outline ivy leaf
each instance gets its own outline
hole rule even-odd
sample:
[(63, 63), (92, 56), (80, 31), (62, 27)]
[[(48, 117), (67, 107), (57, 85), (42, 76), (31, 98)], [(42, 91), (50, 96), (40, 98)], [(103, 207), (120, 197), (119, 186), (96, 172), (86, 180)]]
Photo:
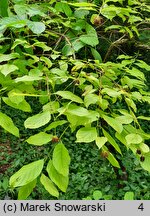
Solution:
[(51, 180), (46, 176), (42, 173), (40, 180), (46, 190), (53, 196), (57, 197), (58, 198), (59, 197), (59, 193), (57, 189)]
[(30, 144), (31, 144), (39, 146), (46, 144), (52, 140), (53, 135), (42, 132), (39, 132), (39, 133), (29, 137), (26, 141)]
[(45, 112), (40, 113), (26, 119), (24, 123), (25, 128), (28, 128), (33, 129), (38, 128), (46, 124), (50, 121), (51, 117), (51, 116), (49, 111), (45, 111)]
[(88, 143), (94, 141), (97, 137), (97, 132), (95, 127), (83, 127), (85, 128), (80, 128), (77, 132), (76, 134), (77, 140), (76, 142), (83, 142)]
[(53, 165), (52, 161), (50, 160), (48, 163), (48, 164), (46, 169), (50, 178), (58, 187), (61, 191), (66, 192), (69, 180), (68, 176), (64, 176), (59, 173), (58, 172)]
[(18, 129), (14, 124), (11, 118), (9, 117), (5, 114), (1, 112), (0, 113), (0, 126), (2, 127), (7, 131), (17, 137), (19, 137), (19, 130)]
[(69, 170), (70, 158), (68, 151), (65, 146), (61, 143), (60, 143), (56, 145), (54, 150), (53, 153), (53, 157), (52, 161), (55, 168), (58, 172), (64, 176), (67, 176), (69, 174)]
[(13, 175), (10, 177), (10, 181), (9, 182), (11, 187), (14, 187), (23, 186), (31, 182), (37, 178), (40, 174), (43, 168), (44, 162), (43, 158), (42, 160), (39, 160), (31, 163), (27, 165), (25, 165), (18, 171)]
[(132, 134), (128, 134), (125, 138), (127, 142), (128, 145), (133, 144), (138, 144), (142, 142), (143, 140), (143, 139), (139, 134), (131, 133)]
[(66, 99), (79, 103), (83, 103), (82, 99), (71, 92), (69, 91), (58, 91), (54, 94), (56, 94), (64, 98), (65, 99)]
[(134, 193), (129, 191), (130, 192), (126, 192), (124, 196), (124, 200), (134, 200)]

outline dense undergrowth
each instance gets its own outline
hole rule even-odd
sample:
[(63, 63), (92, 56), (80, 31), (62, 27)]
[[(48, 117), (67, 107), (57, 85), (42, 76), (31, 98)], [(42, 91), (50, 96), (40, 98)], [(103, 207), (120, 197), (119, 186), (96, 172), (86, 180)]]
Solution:
[(0, 29), (0, 99), (1, 103), (0, 120), (1, 130), (0, 145), (0, 199), (7, 199), (68, 199), (124, 199), (125, 193), (130, 192), (130, 199), (150, 199), (150, 151), (149, 147), (150, 127), (148, 123), (150, 111), (149, 83), (150, 59), (149, 19), (150, 7), (147, 1), (139, 1), (133, 0), (125, 1), (121, 0), (87, 1), (41, 1), (12, 0), (0, 2), (0, 9)]

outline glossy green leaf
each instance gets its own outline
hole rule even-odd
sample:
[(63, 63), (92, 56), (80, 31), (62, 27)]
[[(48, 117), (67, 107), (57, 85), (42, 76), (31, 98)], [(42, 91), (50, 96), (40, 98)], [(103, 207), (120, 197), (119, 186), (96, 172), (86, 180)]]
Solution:
[(77, 131), (76, 135), (77, 141), (75, 142), (83, 142), (88, 143), (93, 141), (96, 140), (97, 136), (97, 132), (95, 127), (83, 127), (85, 128), (81, 128)]
[(68, 185), (69, 181), (69, 177), (68, 176), (64, 176), (57, 172), (57, 171), (53, 165), (52, 161), (50, 160), (48, 163), (47, 167), (46, 169), (50, 178), (58, 187), (61, 191), (66, 192)]
[(51, 116), (49, 111), (45, 111), (41, 113), (40, 113), (26, 119), (24, 123), (24, 126), (27, 128), (33, 129), (38, 128), (46, 124), (50, 121), (51, 117)]
[(30, 144), (31, 144), (39, 146), (46, 144), (52, 140), (53, 135), (42, 132), (39, 132), (39, 133), (29, 137), (26, 141), (27, 142)]
[(69, 174), (69, 170), (70, 158), (69, 153), (67, 149), (64, 145), (65, 144), (60, 143), (56, 145), (53, 152), (53, 156), (52, 161), (55, 168), (58, 172), (64, 176), (67, 176)]
[(10, 178), (10, 179), (9, 183), (11, 187), (15, 187), (22, 186), (26, 185), (36, 179), (40, 174), (43, 168), (44, 162), (43, 158), (42, 160), (39, 160), (31, 163), (27, 165), (25, 165), (18, 171), (13, 175)]
[(0, 126), (2, 127), (7, 131), (17, 137), (19, 137), (19, 130), (18, 129), (14, 124), (11, 118), (5, 114), (1, 112), (0, 113)]
[(132, 134), (128, 134), (125, 138), (127, 142), (128, 145), (133, 144), (138, 144), (142, 142), (143, 140), (143, 139), (139, 134), (131, 133)]
[(79, 103), (83, 103), (82, 99), (71, 92), (69, 91), (58, 91), (54, 94), (56, 94), (64, 98), (65, 99), (66, 99)]
[(57, 189), (51, 180), (46, 176), (42, 173), (40, 180), (45, 189), (53, 196), (57, 197), (58, 198), (59, 197), (59, 193)]
[(37, 180), (36, 179), (23, 186), (19, 189), (18, 196), (18, 200), (26, 200), (27, 198), (31, 193), (36, 185)]

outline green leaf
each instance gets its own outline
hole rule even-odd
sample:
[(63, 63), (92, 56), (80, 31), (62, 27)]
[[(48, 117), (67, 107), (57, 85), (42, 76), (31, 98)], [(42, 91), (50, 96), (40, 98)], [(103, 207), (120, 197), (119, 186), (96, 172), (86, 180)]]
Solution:
[(18, 171), (13, 175), (10, 178), (10, 179), (9, 183), (11, 187), (14, 187), (23, 186), (31, 182), (37, 178), (40, 174), (43, 168), (44, 162), (43, 158), (42, 160), (39, 160), (31, 163), (27, 165), (25, 165)]
[(45, 31), (45, 27), (44, 23), (40, 22), (38, 22), (28, 21), (27, 25), (30, 30), (34, 33), (36, 34), (40, 34)]
[(49, 111), (45, 111), (41, 113), (40, 113), (26, 119), (24, 123), (25, 128), (28, 128), (33, 129), (38, 128), (46, 124), (50, 121), (51, 117), (50, 113)]
[(68, 3), (69, 5), (77, 7), (95, 7), (96, 5), (92, 3), (82, 2), (78, 2), (80, 3)]
[(116, 150), (117, 151), (121, 154), (122, 154), (121, 151), (120, 147), (118, 145), (115, 140), (111, 137), (109, 133), (107, 133), (103, 128), (102, 130), (104, 135), (107, 139), (108, 141)]
[(50, 178), (58, 187), (61, 191), (66, 192), (68, 185), (69, 180), (68, 176), (64, 176), (57, 172), (57, 171), (53, 165), (52, 161), (50, 160), (48, 163), (47, 167), (46, 169), (48, 173)]
[(59, 197), (59, 193), (57, 189), (51, 180), (46, 176), (42, 173), (40, 180), (46, 190), (53, 196), (57, 197), (58, 198)]
[(19, 189), (18, 196), (18, 200), (26, 200), (27, 198), (31, 193), (36, 185), (37, 180), (36, 179), (23, 186)]
[(102, 59), (101, 56), (97, 50), (93, 48), (91, 48), (91, 51), (93, 56), (95, 60), (99, 60), (99, 63), (102, 63)]
[(141, 143), (139, 146), (139, 147), (142, 151), (144, 153), (148, 153), (150, 150), (149, 146), (144, 143)]
[(79, 40), (88, 45), (93, 46), (97, 46), (95, 45), (99, 44), (98, 38), (94, 35), (90, 34), (86, 34), (88, 35), (81, 35), (79, 38)]
[(123, 129), (123, 127), (121, 123), (117, 120), (111, 117), (107, 116), (103, 114), (102, 115), (103, 119), (115, 130), (119, 133), (121, 133)]
[(50, 59), (44, 56), (42, 56), (41, 55), (40, 60), (44, 62), (48, 67), (49, 69), (52, 65), (52, 63)]
[(16, 83), (21, 82), (31, 82), (39, 80), (42, 80), (43, 78), (38, 76), (34, 76), (24, 75), (26, 76), (19, 77), (15, 79), (15, 81)]
[(71, 92), (69, 91), (58, 91), (54, 93), (64, 98), (65, 99), (66, 99), (79, 103), (83, 103), (82, 99)]
[(96, 190), (93, 192), (93, 196), (94, 200), (100, 200), (102, 197), (102, 192), (98, 190)]
[(124, 196), (124, 200), (134, 200), (134, 193), (132, 192), (126, 192)]
[(12, 72), (13, 72), (19, 69), (18, 68), (16, 65), (10, 64), (3, 64), (5, 65), (0, 65), (0, 71), (3, 75), (4, 73), (4, 76), (6, 76)]
[(58, 112), (59, 106), (59, 102), (57, 101), (52, 101), (48, 103), (43, 106), (43, 111), (49, 111), (51, 114), (56, 113)]
[(101, 92), (102, 94), (105, 93), (110, 96), (113, 97), (117, 97), (121, 95), (121, 92), (117, 90), (119, 89), (104, 88), (103, 88)]
[(139, 134), (131, 133), (132, 134), (128, 134), (125, 138), (127, 142), (128, 145), (133, 144), (138, 144), (142, 142), (143, 140), (143, 139)]
[(118, 162), (115, 157), (114, 157), (112, 153), (109, 153), (107, 158), (111, 164), (115, 167), (120, 168), (120, 166)]
[(149, 152), (145, 154), (144, 155), (145, 159), (144, 162), (140, 162), (140, 163), (142, 167), (142, 168), (146, 170), (150, 173), (150, 152)]
[(130, 98), (125, 98), (125, 100), (128, 106), (132, 108), (134, 111), (135, 113), (137, 110), (136, 105), (133, 100), (129, 99)]
[(84, 99), (84, 103), (87, 108), (88, 108), (88, 106), (92, 104), (96, 104), (99, 100), (99, 99), (98, 95), (92, 94), (88, 94), (86, 95), (85, 95)]
[(128, 115), (117, 116), (115, 119), (122, 124), (129, 124), (133, 121), (133, 117), (131, 115), (127, 114)]
[(150, 121), (150, 117), (143, 116), (139, 116), (136, 118), (140, 119)]
[(95, 127), (83, 127), (85, 128), (81, 128), (77, 131), (76, 135), (77, 141), (75, 142), (83, 142), (88, 143), (93, 141), (96, 140), (97, 136), (97, 132)]
[(5, 103), (9, 106), (13, 107), (13, 108), (21, 110), (25, 112), (31, 112), (32, 111), (29, 103), (26, 102), (26, 100), (24, 100), (18, 104), (12, 102), (9, 98), (5, 97), (2, 98)]
[(39, 146), (46, 144), (52, 140), (53, 135), (42, 132), (39, 132), (39, 133), (29, 137), (26, 141), (27, 142), (30, 144), (31, 144)]
[(8, 61), (12, 59), (18, 58), (19, 56), (19, 54), (17, 53), (13, 53), (9, 54), (0, 54), (0, 63), (4, 61)]
[(55, 121), (50, 124), (50, 125), (43, 130), (48, 131), (57, 127), (58, 126), (60, 126), (68, 122), (65, 120), (58, 120), (60, 121)]
[(102, 149), (102, 146), (106, 143), (108, 139), (105, 137), (97, 137), (96, 140), (96, 144), (100, 150), (101, 147)]
[(70, 158), (68, 151), (65, 146), (61, 143), (60, 143), (56, 145), (53, 152), (53, 157), (52, 161), (55, 168), (58, 172), (64, 176), (67, 176), (69, 174), (69, 170)]
[(11, 118), (9, 117), (5, 114), (1, 112), (0, 113), (0, 126), (2, 127), (7, 131), (17, 137), (19, 137), (19, 130), (18, 129), (14, 124)]
[(24, 97), (23, 93), (19, 90), (18, 89), (15, 89), (11, 90), (9, 93), (8, 91), (8, 96), (11, 102), (16, 104), (19, 105), (22, 101), (23, 103)]
[(108, 152), (108, 157), (107, 158), (111, 164), (115, 167), (120, 168), (120, 166), (118, 162), (112, 153), (107, 150), (109, 149), (105, 146), (103, 146), (102, 149), (105, 153), (105, 151)]
[(8, 0), (0, 0), (0, 16), (3, 17), (7, 17), (8, 15)]

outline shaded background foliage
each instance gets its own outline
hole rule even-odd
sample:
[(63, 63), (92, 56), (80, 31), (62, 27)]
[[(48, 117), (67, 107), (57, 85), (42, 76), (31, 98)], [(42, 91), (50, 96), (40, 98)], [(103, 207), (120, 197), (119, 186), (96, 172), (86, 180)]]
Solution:
[[(18, 53), (23, 58), (20, 60), (14, 60), (15, 64), (21, 69), (19, 76), (27, 75), (29, 70), (31, 74), (37, 73), (37, 76), (44, 67), (42, 63), (37, 61), (35, 56), (39, 57), (43, 56), (47, 57), (52, 56), (53, 66), (58, 67), (60, 60), (68, 63), (69, 72), (73, 66), (69, 59), (82, 59), (84, 62), (90, 59), (105, 62), (111, 61), (118, 62), (117, 57), (121, 54), (132, 56), (135, 59), (139, 59), (143, 60), (149, 64), (150, 55), (149, 52), (150, 47), (149, 34), (149, 15), (150, 11), (146, 1), (108, 1), (108, 6), (126, 8), (128, 7), (134, 11), (138, 11), (138, 22), (129, 22), (126, 12), (124, 10), (126, 20), (120, 13), (120, 16), (109, 17), (114, 9), (110, 10), (108, 14), (102, 13), (95, 22), (91, 19), (92, 15), (97, 13), (95, 6), (92, 11), (87, 7), (81, 11), (69, 5), (70, 9), (66, 10), (67, 2), (59, 4), (59, 1), (43, 1), (29, 1), (15, 0), (9, 2), (9, 11), (5, 10), (1, 10), (2, 22), (0, 31), (1, 33), (1, 54), (9, 54), (12, 50)], [(119, 144), (124, 157), (122, 157), (118, 154), (110, 147), (110, 149), (121, 164), (121, 168), (117, 170), (111, 166), (105, 157), (94, 143), (75, 143), (76, 138), (76, 134), (71, 132), (69, 127), (62, 138), (63, 142), (69, 151), (71, 157), (70, 172), (70, 180), (66, 194), (60, 192), (59, 199), (81, 199), (92, 194), (94, 190), (101, 190), (105, 199), (122, 199), (126, 191), (134, 191), (136, 199), (150, 199), (150, 187), (148, 183), (150, 179), (149, 173), (141, 168), (139, 161), (130, 151), (126, 152), (126, 148)], [(49, 158), (53, 144), (41, 146), (36, 146), (28, 145), (25, 141), (28, 137), (40, 132), (44, 127), (35, 130), (25, 129), (23, 123), (31, 114), (16, 110), (6, 104), (1, 99), (1, 111), (11, 117), (20, 131), (20, 136), (19, 140), (8, 134), (2, 129), (1, 144), (2, 153), (1, 156), (1, 172), (0, 191), (2, 199), (9, 197), (17, 200), (17, 189), (13, 190), (10, 188), (8, 180), (10, 176), (24, 165), (43, 157)], [(96, 48), (81, 36), (86, 32), (84, 20), (95, 28), (98, 36), (99, 43)], [(54, 199), (43, 188), (39, 180), (37, 186), (28, 198), (31, 199)], [(33, 110), (32, 115), (39, 113), (43, 105), (48, 101), (41, 98), (31, 97), (25, 97)], [(68, 86), (67, 90), (71, 91), (80, 96), (83, 90), (82, 86), (77, 89), (72, 84), (72, 78), (64, 82), (58, 82), (55, 88), (55, 92)], [(31, 86), (25, 85), (21, 88), (29, 88), (28, 93), (35, 93), (44, 94), (45, 88), (45, 81), (34, 82), (34, 90)], [(28, 21), (20, 26), (16, 26), (18, 21), (14, 15), (23, 16), (19, 13), (20, 7), (25, 3), (32, 5), (29, 11), (26, 6), (22, 8)], [(149, 105), (146, 101), (145, 103), (137, 103), (137, 115), (149, 116)], [(144, 69), (140, 69), (146, 76), (147, 87), (143, 90), (149, 91), (149, 72)], [(150, 128), (146, 121), (139, 120), (143, 130), (148, 133)], [(128, 106), (122, 101), (112, 105), (112, 108), (125, 108)], [(62, 126), (57, 131), (53, 133), (59, 137), (67, 127)], [(2, 87), (10, 83), (10, 79), (6, 80), (2, 79), (1, 83)], [(101, 8), (102, 1), (94, 0), (95, 5)], [(78, 37), (86, 43), (75, 43)], [(15, 79), (18, 77), (18, 73), (14, 73), (10, 78)], [(1, 97), (7, 97), (8, 92), (4, 90)], [(91, 68), (85, 68), (86, 74), (90, 73)], [(62, 52), (67, 59), (61, 58), (60, 53)], [(78, 79), (74, 79), (75, 85), (78, 86)], [(52, 63), (45, 60), (45, 64), (50, 64)], [(10, 85), (8, 89), (10, 91), (13, 87)], [(39, 70), (30, 70), (39, 67)], [(35, 23), (39, 21), (39, 26)], [(92, 109), (96, 109), (93, 104)], [(19, 3), (19, 6), (13, 7)], [(7, 19), (9, 13), (10, 19)], [(5, 4), (6, 9), (8, 4)], [(69, 1), (73, 3), (76, 1)], [(74, 75), (76, 77), (76, 70)], [(148, 141), (145, 142), (149, 145)], [(40, 44), (39, 42), (45, 42)]]

